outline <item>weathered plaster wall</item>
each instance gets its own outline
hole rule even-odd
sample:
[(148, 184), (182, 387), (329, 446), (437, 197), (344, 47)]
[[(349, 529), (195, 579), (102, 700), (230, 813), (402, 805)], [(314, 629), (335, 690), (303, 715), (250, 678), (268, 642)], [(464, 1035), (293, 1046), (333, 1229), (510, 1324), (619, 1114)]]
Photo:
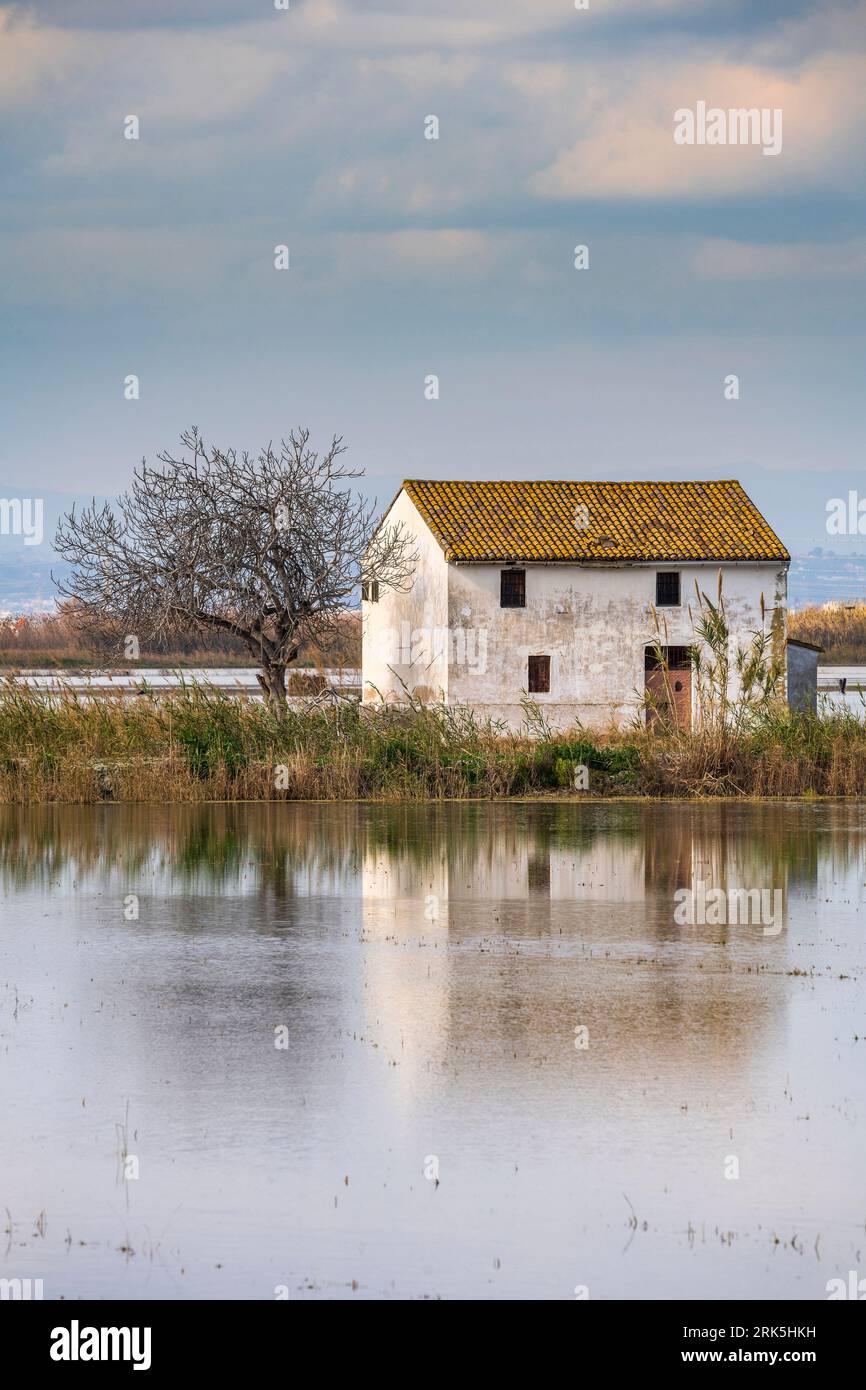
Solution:
[(448, 691), (447, 635), (448, 617), (447, 595), (448, 569), (442, 551), (406, 494), (402, 491), (387, 517), (388, 524), (402, 523), (413, 537), (418, 560), (411, 589), (407, 592), (381, 591), (379, 602), (362, 601), (362, 698), (366, 701), (377, 700), (376, 688), (387, 699), (406, 698), (398, 677), (402, 678), (410, 690), (430, 699), (445, 699)]
[(802, 647), (795, 643), (790, 643), (787, 648), (787, 690), (789, 707), (817, 713), (817, 684), (818, 652)]
[[(448, 613), (451, 630), (465, 629), (465, 649), (475, 651), (476, 661), (451, 664), (447, 690), (449, 703), (466, 702), (516, 728), (522, 724), (521, 693), (528, 685), (528, 655), (551, 656), (551, 693), (533, 696), (553, 726), (565, 729), (578, 718), (589, 728), (624, 722), (633, 716), (639, 695), (644, 691), (644, 648), (657, 637), (652, 611), (657, 568), (680, 568), (682, 607), (659, 610), (665, 625), (663, 643), (684, 646), (695, 640), (687, 605), (695, 599), (695, 579), (714, 601), (717, 589), (718, 565), (665, 567), (654, 565), (614, 567), (526, 566), (526, 608), (500, 608), (500, 566), (448, 566)], [(761, 595), (766, 607), (765, 628), (773, 630), (773, 609), (779, 609), (775, 622), (776, 641), (784, 643), (787, 573), (776, 563), (723, 566), (723, 594), (734, 641), (746, 644), (752, 631), (761, 628)], [(483, 649), (486, 660), (476, 657)]]

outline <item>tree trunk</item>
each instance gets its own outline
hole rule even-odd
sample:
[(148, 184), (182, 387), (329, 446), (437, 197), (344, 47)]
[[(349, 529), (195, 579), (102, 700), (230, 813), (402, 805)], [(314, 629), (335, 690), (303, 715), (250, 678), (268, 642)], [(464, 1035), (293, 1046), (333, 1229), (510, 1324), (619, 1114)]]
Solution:
[(286, 702), (286, 667), (282, 665), (266, 665), (257, 675), (257, 679), (263, 690), (270, 706), (275, 709), (282, 709)]

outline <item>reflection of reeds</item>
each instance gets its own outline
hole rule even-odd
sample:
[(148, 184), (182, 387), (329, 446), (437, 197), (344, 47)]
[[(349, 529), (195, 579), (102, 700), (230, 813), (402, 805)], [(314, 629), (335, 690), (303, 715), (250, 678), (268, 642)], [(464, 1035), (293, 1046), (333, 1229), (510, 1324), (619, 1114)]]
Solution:
[(115, 1123), (115, 1128), (117, 1137), (118, 1181), (123, 1179), (125, 1166), (129, 1153), (129, 1103), (127, 1099), (123, 1121)]
[(748, 804), (733, 800), (660, 806), (635, 800), (577, 805), (572, 801), (550, 800), (513, 804), (474, 801), (466, 803), (233, 804), (100, 807), (85, 816), (63, 806), (0, 809), (0, 883), (6, 891), (35, 883), (54, 889), (62, 878), (80, 885), (97, 880), (120, 907), (127, 892), (141, 893), (145, 916), (151, 894), (180, 893), (191, 898), (221, 892), (256, 894), (277, 904), (310, 892), (342, 897), (355, 895), (361, 868), (380, 864), (416, 886), (432, 883), (446, 870), (451, 887), (492, 880), (503, 866), (538, 862), (588, 864), (599, 847), (637, 867), (648, 883), (668, 893), (699, 878), (714, 885), (780, 886), (814, 882), (820, 859), (838, 873), (865, 872), (860, 805), (781, 807), (773, 803)]
[(9, 683), (0, 687), (0, 802), (173, 802), (324, 800), (393, 800), (509, 797), (571, 791), (576, 767), (588, 768), (589, 795), (736, 796), (861, 795), (866, 776), (866, 725), (846, 708), (815, 718), (771, 707), (740, 731), (721, 724), (691, 732), (669, 728), (650, 733), (640, 727), (589, 735), (583, 728), (535, 739), (505, 730), (464, 707), (433, 705), (363, 708), (344, 700), (275, 711), (263, 702), (247, 702), (216, 690), (190, 686), (167, 699), (102, 697), (82, 700), (69, 691), (49, 701)]

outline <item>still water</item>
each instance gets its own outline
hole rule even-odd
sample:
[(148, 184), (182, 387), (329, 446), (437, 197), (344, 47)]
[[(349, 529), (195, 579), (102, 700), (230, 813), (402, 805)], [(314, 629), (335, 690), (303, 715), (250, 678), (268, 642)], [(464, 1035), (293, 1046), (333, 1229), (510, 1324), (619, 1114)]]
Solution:
[[(666, 805), (549, 803), (403, 807), (318, 805), (2, 809), (0, 830), (0, 1279), (43, 1279), (44, 1297), (419, 1298), (652, 1298), (825, 1298), (827, 1279), (866, 1272), (866, 807), (858, 805)], [(753, 922), (676, 922), (675, 893), (694, 884), (781, 890), (784, 920), (771, 930)]]

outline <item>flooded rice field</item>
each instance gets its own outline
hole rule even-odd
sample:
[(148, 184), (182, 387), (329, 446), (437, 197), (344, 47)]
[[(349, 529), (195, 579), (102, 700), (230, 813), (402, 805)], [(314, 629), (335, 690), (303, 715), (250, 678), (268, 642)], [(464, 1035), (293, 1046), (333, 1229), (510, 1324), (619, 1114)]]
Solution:
[(41, 1279), (46, 1298), (826, 1298), (827, 1281), (866, 1271), (866, 809), (860, 805), (564, 804), (318, 805), (3, 808), (0, 827), (0, 1279)]

